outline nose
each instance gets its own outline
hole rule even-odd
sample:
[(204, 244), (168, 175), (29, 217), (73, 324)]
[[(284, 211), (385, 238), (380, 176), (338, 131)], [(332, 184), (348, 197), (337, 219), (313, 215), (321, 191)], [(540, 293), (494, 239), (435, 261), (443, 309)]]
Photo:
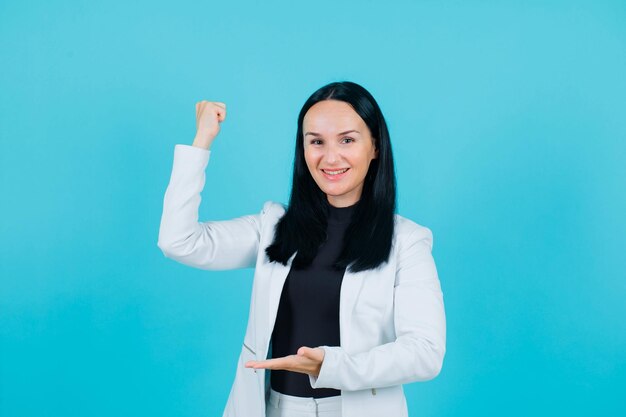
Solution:
[(339, 151), (332, 146), (329, 146), (329, 148), (328, 146), (324, 155), (324, 162), (329, 165), (333, 165), (334, 164), (338, 161), (340, 160)]

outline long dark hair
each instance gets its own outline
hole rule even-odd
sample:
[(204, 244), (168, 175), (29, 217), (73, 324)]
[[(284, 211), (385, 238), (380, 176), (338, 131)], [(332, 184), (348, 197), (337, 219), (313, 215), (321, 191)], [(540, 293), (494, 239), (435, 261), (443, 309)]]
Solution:
[(353, 82), (343, 81), (328, 84), (320, 88), (311, 95), (303, 105), (298, 118), (292, 186), (289, 205), (285, 213), (275, 226), (274, 240), (265, 250), (270, 260), (285, 265), (294, 252), (298, 252), (292, 263), (292, 267), (300, 269), (310, 265), (320, 246), (326, 239), (327, 217), (330, 204), (325, 193), (317, 185), (309, 171), (304, 158), (303, 119), (309, 108), (319, 101), (333, 99), (348, 103), (364, 121), (369, 129), (379, 156), (371, 161), (365, 178), (361, 196), (354, 208), (351, 221), (345, 232), (344, 246), (333, 266), (337, 268), (348, 268), (352, 273), (375, 268), (388, 260), (391, 249), (395, 222), (396, 198), (396, 183), (392, 151), (387, 125), (381, 110), (372, 95), (362, 86)]

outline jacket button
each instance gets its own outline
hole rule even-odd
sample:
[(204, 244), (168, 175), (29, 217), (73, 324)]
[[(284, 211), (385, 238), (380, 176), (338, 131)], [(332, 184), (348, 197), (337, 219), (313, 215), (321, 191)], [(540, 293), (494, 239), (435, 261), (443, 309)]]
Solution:
[(376, 390), (377, 389), (373, 388), (370, 390), (372, 391), (372, 395), (376, 395)]

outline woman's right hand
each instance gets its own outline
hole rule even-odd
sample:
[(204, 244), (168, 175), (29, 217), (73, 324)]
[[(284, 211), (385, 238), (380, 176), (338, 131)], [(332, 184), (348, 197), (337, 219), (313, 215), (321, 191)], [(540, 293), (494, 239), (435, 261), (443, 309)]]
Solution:
[(201, 147), (208, 150), (220, 130), (220, 123), (224, 121), (226, 116), (226, 105), (222, 102), (211, 102), (204, 100), (196, 103), (196, 124), (197, 132), (193, 144), (195, 146)]

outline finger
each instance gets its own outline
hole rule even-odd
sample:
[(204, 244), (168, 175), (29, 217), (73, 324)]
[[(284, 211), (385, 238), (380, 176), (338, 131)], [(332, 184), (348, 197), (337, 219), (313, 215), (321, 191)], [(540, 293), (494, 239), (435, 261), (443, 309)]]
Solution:
[(279, 359), (283, 359), (282, 358), (278, 359), (274, 359), (259, 361), (250, 361), (251, 366), (257, 369), (259, 368), (263, 368), (272, 369), (280, 368), (281, 364), (284, 362)]
[(221, 122), (225, 120), (226, 116), (226, 110), (225, 108), (220, 106), (216, 106), (216, 112), (218, 116), (218, 121)]
[(318, 358), (317, 352), (315, 348), (311, 348), (306, 346), (303, 346), (298, 349), (297, 354), (301, 356), (305, 356), (309, 358), (316, 359)]
[(317, 363), (323, 362), (324, 356), (324, 350), (320, 348), (311, 348), (304, 346), (298, 349), (298, 356), (304, 357)]

